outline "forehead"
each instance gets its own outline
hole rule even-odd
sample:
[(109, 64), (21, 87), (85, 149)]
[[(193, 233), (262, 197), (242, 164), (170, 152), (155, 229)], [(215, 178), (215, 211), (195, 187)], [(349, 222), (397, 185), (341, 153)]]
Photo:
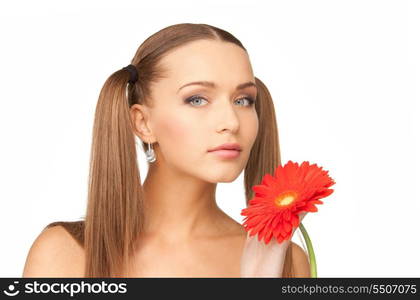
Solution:
[(160, 62), (166, 70), (167, 78), (164, 80), (166, 84), (170, 85), (174, 88), (178, 88), (184, 84), (193, 81), (214, 81), (218, 86), (235, 87), (240, 83), (248, 81), (254, 81), (254, 76), (247, 52), (240, 47), (232, 43), (217, 41), (199, 40), (177, 48), (168, 53)]

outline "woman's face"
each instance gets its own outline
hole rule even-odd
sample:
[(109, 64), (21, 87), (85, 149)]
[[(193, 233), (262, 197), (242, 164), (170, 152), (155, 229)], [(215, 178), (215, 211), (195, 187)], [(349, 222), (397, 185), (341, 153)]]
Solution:
[[(250, 152), (258, 132), (258, 117), (252, 100), (256, 100), (257, 92), (252, 68), (247, 53), (241, 48), (231, 43), (217, 41), (199, 40), (171, 51), (161, 62), (168, 71), (168, 77), (160, 80), (151, 87), (153, 107), (143, 107), (146, 114), (145, 121), (150, 131), (150, 136), (140, 136), (144, 142), (156, 142), (153, 146), (159, 163), (164, 163), (166, 167), (172, 168), (184, 175), (193, 176), (212, 183), (232, 181), (238, 177), (247, 164)], [(226, 143), (238, 143), (242, 149), (237, 157), (231, 158), (224, 157), (208, 150)], [(213, 82), (214, 86), (197, 84), (185, 85), (197, 81)], [(237, 87), (245, 83), (250, 83), (238, 89)]]

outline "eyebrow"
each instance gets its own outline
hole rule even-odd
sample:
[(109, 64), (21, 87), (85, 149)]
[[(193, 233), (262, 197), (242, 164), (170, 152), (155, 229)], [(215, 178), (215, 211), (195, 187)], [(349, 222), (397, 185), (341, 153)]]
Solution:
[[(213, 82), (207, 81), (194, 81), (196, 82), (191, 82), (186, 84), (182, 86), (178, 89), (178, 93), (182, 88), (192, 85), (200, 85), (212, 88), (215, 88), (216, 86), (217, 85)], [(246, 82), (238, 85), (236, 88), (236, 90), (240, 90), (251, 86), (257, 87), (255, 83), (250, 81), (251, 82)]]

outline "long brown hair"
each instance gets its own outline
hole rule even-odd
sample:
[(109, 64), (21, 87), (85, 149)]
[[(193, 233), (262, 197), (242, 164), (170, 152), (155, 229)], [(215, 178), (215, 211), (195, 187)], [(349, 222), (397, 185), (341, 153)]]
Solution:
[[(130, 72), (121, 69), (111, 74), (102, 87), (96, 108), (93, 131), (90, 165), (87, 209), (84, 222), (55, 222), (49, 225), (63, 224), (78, 240), (85, 250), (85, 277), (126, 277), (131, 256), (134, 250), (134, 246), (142, 229), (143, 211), (143, 195), (137, 158), (135, 139), (129, 108), (135, 103), (151, 105), (151, 84), (166, 76), (160, 60), (172, 50), (193, 41), (205, 39), (233, 43), (247, 51), (240, 41), (225, 30), (206, 24), (183, 23), (166, 27), (147, 38), (139, 47), (131, 62), (138, 69), (138, 82), (129, 84)], [(259, 78), (255, 77), (258, 91), (256, 109), (259, 120), (259, 131), (244, 172), (246, 205), (253, 196), (252, 186), (258, 184), (266, 173), (272, 173), (280, 163), (280, 150), (275, 110), (269, 90)], [(293, 277), (290, 247), (286, 255), (283, 277)], [(147, 144), (142, 142), (143, 151), (147, 151)]]

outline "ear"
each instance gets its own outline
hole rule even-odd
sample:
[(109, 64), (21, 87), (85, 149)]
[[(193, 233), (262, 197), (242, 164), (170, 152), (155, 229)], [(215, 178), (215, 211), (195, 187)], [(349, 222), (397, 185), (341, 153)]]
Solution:
[(154, 143), (156, 140), (151, 129), (150, 122), (150, 113), (148, 109), (145, 105), (135, 104), (130, 107), (130, 113), (132, 124), (133, 124), (134, 132), (143, 142), (148, 143)]

